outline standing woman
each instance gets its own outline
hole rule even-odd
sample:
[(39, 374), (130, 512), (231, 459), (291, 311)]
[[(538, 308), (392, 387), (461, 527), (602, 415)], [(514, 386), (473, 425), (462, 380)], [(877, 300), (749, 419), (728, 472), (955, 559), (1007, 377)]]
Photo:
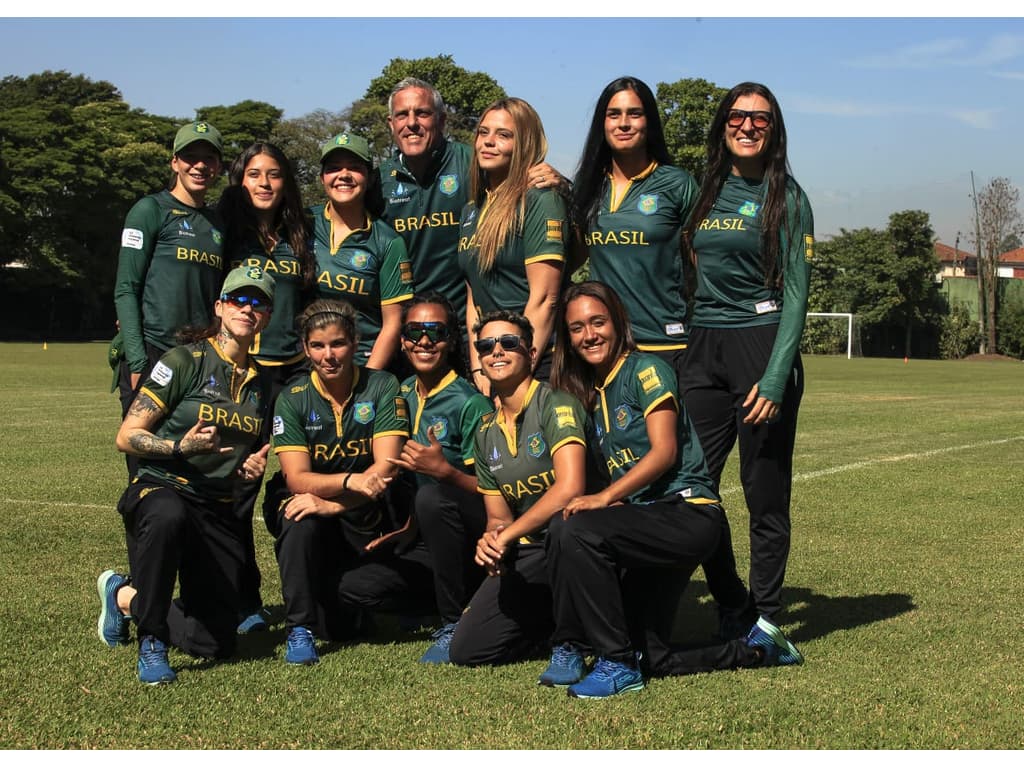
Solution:
[(458, 314), (447, 298), (435, 291), (416, 295), (403, 311), (402, 348), (415, 374), (400, 385), (409, 410), (412, 438), (404, 444), (401, 456), (392, 463), (414, 474), (416, 487), (412, 512), (432, 562), (434, 593), (442, 625), (434, 635), (435, 641), (419, 660), (424, 663), (448, 663), (450, 641), (465, 606), (482, 579), (483, 571), (474, 563), (475, 545), (484, 531), (486, 516), (483, 500), (476, 490), (474, 439), (484, 416), (493, 413), (493, 405), (465, 379), (466, 367), (460, 339)]
[(472, 200), (464, 207), (460, 221), (459, 263), (467, 278), (466, 324), (470, 334), (470, 365), (474, 383), (484, 392), (487, 384), (474, 343), (473, 327), (481, 315), (498, 310), (520, 313), (530, 321), (539, 353), (532, 375), (546, 381), (550, 370), (550, 351), (553, 340), (554, 318), (565, 263), (566, 205), (557, 190), (531, 188), (529, 170), (544, 159), (548, 145), (539, 116), (527, 102), (517, 98), (505, 98), (488, 106), (479, 120), (470, 170)]
[(358, 313), (358, 363), (374, 370), (385, 370), (396, 363), (401, 325), (401, 303), (413, 296), (413, 277), (404, 241), (391, 227), (379, 219), (384, 209), (379, 176), (374, 170), (368, 143), (363, 137), (343, 132), (327, 142), (321, 150), (321, 179), (327, 199), (326, 205), (312, 208), (318, 296), (349, 302)]
[[(270, 142), (256, 142), (247, 147), (231, 165), (228, 185), (219, 201), (218, 208), (226, 227), (225, 255), (230, 269), (241, 265), (259, 267), (275, 278), (275, 309), (266, 328), (255, 337), (250, 353), (260, 364), (271, 384), (271, 411), (274, 401), (286, 382), (304, 367), (305, 357), (294, 322), (312, 288), (315, 275), (315, 263), (310, 242), (312, 227), (303, 208), (299, 189), (290, 163), (282, 151)], [(249, 552), (239, 628), (241, 633), (266, 629), (267, 621), (259, 591), (261, 579), (256, 559), (251, 522), (261, 482), (253, 482), (240, 487), (239, 515), (243, 530), (247, 527)]]
[[(264, 507), (265, 522), (274, 534), (288, 631), (285, 661), (290, 664), (316, 664), (319, 660), (314, 638), (346, 639), (356, 631), (356, 612), (343, 605), (339, 589), (345, 572), (355, 567), (367, 546), (395, 528), (380, 497), (397, 470), (389, 461), (398, 458), (408, 434), (408, 417), (394, 375), (357, 365), (356, 313), (352, 306), (341, 301), (320, 299), (309, 305), (300, 316), (299, 327), (311, 372), (295, 381), (276, 401), (272, 442), (282, 470), (268, 482)], [(429, 568), (415, 563), (410, 566), (420, 580), (429, 583)]]
[(607, 85), (598, 99), (577, 173), (571, 204), (571, 219), (577, 232), (574, 267), (589, 257), (589, 277), (613, 287), (627, 308), (638, 350), (657, 353), (671, 365), (679, 377), (687, 343), (683, 266), (680, 256), (680, 235), (697, 195), (697, 184), (689, 172), (672, 165), (655, 96), (642, 80), (622, 76)]
[[(657, 356), (637, 351), (626, 311), (616, 292), (604, 283), (586, 282), (571, 286), (564, 294), (564, 323), (560, 323), (555, 368), (559, 386), (589, 402), (597, 436), (612, 482), (600, 492), (571, 499), (565, 506), (562, 522), (550, 526), (548, 564), (556, 617), (552, 662), (539, 681), (548, 685), (567, 685), (570, 697), (602, 698), (644, 687), (637, 651), (643, 650), (648, 668), (655, 673), (674, 672), (668, 644), (673, 626), (660, 608), (662, 569), (675, 568), (686, 578), (717, 548), (724, 514), (695, 432), (677, 397), (677, 383), (671, 367)], [(767, 663), (800, 663), (795, 648), (761, 632), (754, 633), (731, 649), (730, 666), (755, 666)], [(638, 603), (644, 631), (651, 630), (657, 643), (634, 647), (627, 620), (627, 600), (619, 583), (622, 571), (645, 588), (632, 587), (629, 599)], [(590, 648), (598, 659), (592, 671), (584, 678), (583, 648)], [(782, 651), (794, 654), (791, 661), (779, 662)]]
[[(687, 229), (691, 256), (696, 266), (697, 282), (689, 352), (682, 384), (687, 412), (691, 413), (717, 489), (726, 460), (738, 438), (740, 449), (740, 475), (750, 516), (750, 570), (751, 622), (758, 616), (772, 623), (777, 622), (790, 543), (790, 505), (793, 454), (798, 411), (804, 387), (803, 370), (798, 348), (805, 321), (813, 243), (812, 211), (806, 195), (788, 171), (786, 132), (781, 111), (773, 94), (762, 84), (744, 82), (731, 89), (719, 106), (709, 132), (707, 170)], [(728, 572), (734, 554), (726, 544), (705, 568), (710, 584), (718, 570)]]
[[(175, 137), (171, 162), (172, 178), (168, 188), (144, 197), (128, 212), (122, 232), (114, 295), (118, 322), (123, 341), (124, 356), (119, 381), (122, 416), (127, 413), (140, 385), (162, 354), (177, 344), (175, 333), (185, 327), (207, 327), (213, 318), (212, 309), (224, 276), (222, 223), (215, 211), (205, 206), (206, 194), (221, 172), (222, 137), (213, 125), (200, 121), (181, 126)], [(137, 463), (132, 455), (128, 455), (129, 474), (133, 476)]]
[(483, 494), (487, 516), (485, 532), (477, 544), (475, 559), (488, 573), (461, 616), (449, 646), (449, 660), (458, 665), (482, 665), (513, 661), (547, 639), (553, 626), (544, 541), (548, 523), (570, 499), (583, 493), (585, 486), (585, 414), (579, 401), (565, 392), (555, 391), (530, 375), (537, 355), (530, 320), (517, 313), (499, 310), (481, 316), (472, 330), (476, 351), (498, 407), (492, 417), (485, 419), (475, 438), (475, 460), (478, 490)]
[[(213, 308), (216, 324), (162, 356), (140, 389), (118, 431), (117, 447), (139, 458), (138, 474), (117, 505), (125, 524), (131, 578), (108, 570), (98, 580), (101, 608), (98, 629), (101, 640), (111, 646), (128, 643), (128, 616), (136, 621), (140, 646), (137, 668), (140, 681), (150, 684), (171, 683), (177, 678), (167, 659), (169, 644), (195, 656), (224, 658), (234, 651), (245, 545), (234, 516), (233, 492), (237, 481), (261, 478), (265, 470), (268, 446), (258, 447), (268, 404), (267, 390), (248, 352), (254, 338), (267, 323), (274, 294), (274, 279), (257, 267), (239, 267), (229, 273)], [(180, 585), (179, 599), (172, 601), (176, 578)]]

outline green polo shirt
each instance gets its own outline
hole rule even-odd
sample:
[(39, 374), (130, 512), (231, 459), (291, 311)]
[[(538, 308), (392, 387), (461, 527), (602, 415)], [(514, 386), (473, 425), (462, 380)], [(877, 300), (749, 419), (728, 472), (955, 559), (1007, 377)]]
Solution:
[(235, 373), (234, 363), (225, 357), (212, 339), (173, 348), (159, 360), (140, 389), (162, 409), (163, 417), (154, 432), (157, 437), (179, 441), (201, 418), (206, 425), (215, 426), (222, 447), (232, 447), (232, 452), (200, 454), (181, 459), (170, 458), (162, 460), (140, 458), (138, 477), (176, 488), (189, 495), (211, 500), (230, 501), (237, 472), (249, 455), (257, 449), (269, 403), (269, 392), (256, 364), (252, 361), (244, 375)]
[(254, 340), (250, 353), (256, 357), (264, 366), (275, 366), (293, 363), (302, 359), (304, 354), (295, 320), (305, 303), (302, 279), (302, 266), (287, 240), (282, 237), (269, 253), (257, 238), (251, 237), (240, 243), (229, 243), (226, 252), (229, 269), (242, 265), (259, 267), (275, 278), (273, 311), (268, 325)]
[(481, 220), (488, 215), (487, 203), (479, 212), (474, 201), (467, 204), (460, 217), (459, 265), (472, 290), (478, 314), (500, 309), (524, 312), (529, 296), (529, 287), (525, 268), (530, 264), (545, 261), (553, 262), (563, 268), (565, 260), (567, 223), (566, 206), (563, 198), (555, 190), (530, 188), (527, 192), (523, 225), (520, 231), (511, 233), (504, 246), (499, 249), (491, 269), (485, 275), (478, 270), (476, 255), (478, 251), (476, 232)]
[[(413, 439), (424, 445), (429, 445), (428, 429), (432, 428), (435, 439), (440, 443), (445, 459), (454, 467), (470, 475), (474, 474), (475, 453), (474, 448), (474, 437), (480, 426), (482, 417), (493, 412), (493, 404), (464, 379), (460, 377), (452, 369), (435, 388), (422, 397), (416, 386), (416, 376), (411, 377), (401, 384), (400, 392), (407, 402)], [(419, 486), (436, 482), (433, 477), (417, 474), (416, 479)]]
[[(498, 412), (484, 417), (475, 439), (475, 453), (478, 490), (485, 495), (502, 495), (516, 519), (529, 510), (555, 482), (553, 456), (561, 446), (571, 443), (585, 444), (585, 411), (577, 399), (567, 393), (553, 390), (546, 383), (535, 380), (531, 383), (522, 407), (511, 424), (505, 424), (498, 416)], [(526, 537), (533, 541), (542, 540), (543, 534), (539, 532)]]
[(645, 503), (676, 493), (691, 503), (717, 503), (721, 500), (714, 490), (700, 442), (688, 417), (677, 397), (677, 383), (673, 368), (654, 353), (632, 352), (621, 358), (609, 374), (603, 385), (596, 388), (598, 395), (592, 417), (599, 445), (612, 481), (624, 476), (651, 449), (646, 420), (647, 415), (660, 404), (670, 401), (677, 414), (676, 425), (677, 450), (675, 464), (653, 483), (632, 493), (626, 500), (631, 503)]
[(404, 242), (388, 224), (372, 219), (366, 228), (353, 231), (335, 250), (331, 249), (332, 225), (326, 205), (312, 207), (317, 289), (320, 298), (347, 300), (356, 309), (359, 338), (358, 353), (364, 360), (369, 357), (382, 325), (382, 307), (411, 299), (414, 293), (413, 273), (408, 259)]
[(441, 147), (433, 150), (429, 166), (422, 179), (418, 179), (407, 169), (399, 152), (381, 164), (380, 175), (386, 208), (382, 217), (405, 241), (419, 292), (438, 291), (452, 302), (464, 323), (466, 295), (464, 278), (458, 266), (459, 216), (469, 197), (469, 169), (472, 149), (463, 143), (445, 140)]
[(759, 394), (777, 403), (782, 402), (786, 381), (797, 353), (806, 317), (811, 261), (813, 257), (813, 219), (810, 204), (803, 191), (792, 178), (787, 177), (787, 216), (784, 224), (780, 256), (783, 286), (766, 286), (760, 246), (760, 219), (767, 182), (752, 182), (738, 176), (729, 175), (709, 215), (697, 227), (692, 241), (697, 257), (697, 284), (692, 326), (712, 328), (737, 328), (775, 324), (779, 327), (769, 362), (759, 384)]
[(687, 310), (682, 259), (680, 253), (680, 235), (698, 193), (698, 187), (690, 173), (680, 168), (654, 163), (620, 189), (612, 186), (610, 174), (604, 186), (601, 205), (595, 226), (583, 234), (589, 256), (590, 278), (612, 286), (621, 298), (628, 312), (635, 340), (640, 350), (659, 351), (685, 348), (687, 343), (685, 320)]
[(125, 356), (131, 371), (137, 373), (144, 371), (148, 363), (144, 341), (164, 350), (176, 345), (175, 333), (185, 326), (208, 327), (212, 321), (214, 303), (218, 297), (225, 271), (222, 257), (223, 227), (217, 212), (210, 207), (194, 208), (179, 201), (166, 189), (142, 198), (129, 211), (122, 230), (114, 297), (118, 320), (124, 340)]

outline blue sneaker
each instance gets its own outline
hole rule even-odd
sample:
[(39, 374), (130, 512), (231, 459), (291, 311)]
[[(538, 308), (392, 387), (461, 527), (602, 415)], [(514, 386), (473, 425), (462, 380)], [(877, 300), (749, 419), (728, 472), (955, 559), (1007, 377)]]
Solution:
[(106, 570), (97, 578), (97, 590), (99, 595), (101, 607), (97, 627), (99, 638), (110, 647), (128, 644), (130, 637), (130, 618), (121, 613), (117, 604), (116, 595), (118, 590), (129, 583), (127, 576), (119, 574), (112, 570)]
[(569, 687), (567, 692), (570, 697), (589, 699), (604, 698), (628, 691), (638, 691), (644, 688), (644, 682), (642, 674), (638, 668), (621, 662), (614, 661), (600, 657), (593, 670), (581, 681)]
[(550, 661), (548, 666), (538, 679), (538, 684), (550, 687), (562, 687), (571, 685), (583, 679), (584, 675), (584, 658), (579, 648), (568, 642), (553, 648)]
[(155, 685), (172, 683), (176, 681), (176, 674), (169, 664), (167, 647), (163, 642), (151, 635), (141, 638), (137, 666), (139, 680), (146, 684)]
[(457, 622), (446, 624), (434, 632), (431, 636), (434, 642), (420, 658), (418, 662), (428, 664), (445, 664), (450, 663), (449, 650), (450, 644), (457, 626)]
[(264, 631), (268, 629), (268, 620), (269, 615), (267, 611), (261, 607), (250, 613), (242, 618), (237, 628), (237, 634), (245, 634)]
[(314, 635), (306, 626), (296, 626), (290, 630), (287, 639), (287, 649), (285, 659), (286, 663), (294, 665), (310, 665), (317, 664), (320, 660), (316, 649)]
[(761, 616), (746, 637), (746, 645), (751, 648), (762, 648), (764, 655), (761, 666), (778, 666), (803, 664), (803, 658), (798, 649), (786, 638), (781, 629)]

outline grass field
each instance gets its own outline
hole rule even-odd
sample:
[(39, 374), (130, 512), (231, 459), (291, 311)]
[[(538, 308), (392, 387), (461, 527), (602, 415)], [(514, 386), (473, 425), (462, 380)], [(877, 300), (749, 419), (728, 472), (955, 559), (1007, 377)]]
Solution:
[[(179, 683), (152, 689), (135, 681), (135, 647), (108, 649), (97, 640), (95, 576), (106, 567), (126, 568), (122, 526), (114, 508), (125, 479), (124, 462), (113, 446), (119, 408), (109, 384), (105, 345), (0, 345), (0, 512), (6, 532), (0, 542), (0, 748), (662, 749), (817, 748), (1024, 748), (1024, 669), (1020, 651), (1024, 612), (1024, 365), (810, 357), (797, 446), (791, 554), (782, 624), (808, 660), (803, 667), (743, 671), (652, 681), (643, 692), (598, 702), (578, 701), (534, 683), (546, 660), (478, 670), (421, 666), (415, 661), (430, 642), (426, 631), (407, 636), (386, 620), (375, 642), (333, 648), (313, 669), (285, 666), (281, 622), (266, 633), (244, 638), (237, 659), (213, 664), (171, 652)], [(739, 561), (746, 568), (746, 513), (733, 459), (722, 482)], [(711, 633), (713, 614), (700, 573), (688, 592), (686, 638)], [(279, 583), (268, 534), (257, 529), (266, 603), (280, 615)]]

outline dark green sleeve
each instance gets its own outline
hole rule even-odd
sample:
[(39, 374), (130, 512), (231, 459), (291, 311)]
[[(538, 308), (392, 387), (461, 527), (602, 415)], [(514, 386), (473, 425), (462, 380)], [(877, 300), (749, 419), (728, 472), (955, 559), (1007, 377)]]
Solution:
[(777, 334), (766, 370), (758, 384), (759, 390), (758, 394), (777, 404), (782, 403), (786, 383), (798, 350), (806, 318), (809, 288), (810, 263), (813, 258), (813, 217), (809, 201), (803, 191), (794, 186), (787, 195), (787, 222), (781, 238), (783, 265), (783, 305)]
[(482, 491), (489, 491), (493, 493), (499, 491), (498, 485), (488, 465), (486, 454), (485, 430), (482, 427), (476, 434), (474, 441), (475, 470), (477, 479), (477, 487)]
[(460, 426), (463, 463), (467, 466), (472, 466), (475, 462), (475, 447), (474, 442), (475, 436), (479, 430), (482, 418), (486, 414), (493, 412), (493, 405), (487, 398), (478, 393), (469, 397), (463, 405), (460, 415)]
[(559, 194), (552, 190), (542, 190), (538, 192), (529, 193), (528, 201), (523, 228), (524, 264), (528, 265), (537, 261), (565, 261), (565, 238), (568, 228), (565, 202)]
[[(380, 379), (376, 401), (376, 413), (374, 419), (374, 438), (389, 435), (400, 435), (408, 438), (410, 430), (408, 411), (405, 400), (400, 395), (398, 381), (391, 373), (379, 372), (374, 375)], [(363, 369), (364, 375), (368, 369)]]
[(167, 351), (155, 365), (140, 389), (161, 406), (165, 414), (170, 414), (194, 387), (197, 367), (191, 348), (180, 346)]
[(382, 256), (382, 263), (380, 275), (380, 300), (382, 306), (404, 301), (413, 297), (414, 291), (412, 268), (409, 260), (405, 243), (397, 233), (388, 243)]
[(585, 433), (586, 413), (581, 403), (570, 394), (559, 391), (552, 391), (542, 418), (543, 433), (548, 444), (549, 453), (553, 456), (559, 448), (568, 443), (574, 442), (585, 445), (586, 441)]
[(162, 216), (156, 200), (151, 197), (145, 197), (134, 205), (127, 215), (122, 232), (114, 294), (115, 306), (121, 332), (123, 336), (125, 357), (132, 372), (141, 374), (148, 362), (143, 339), (141, 305), (146, 276), (159, 234)]

